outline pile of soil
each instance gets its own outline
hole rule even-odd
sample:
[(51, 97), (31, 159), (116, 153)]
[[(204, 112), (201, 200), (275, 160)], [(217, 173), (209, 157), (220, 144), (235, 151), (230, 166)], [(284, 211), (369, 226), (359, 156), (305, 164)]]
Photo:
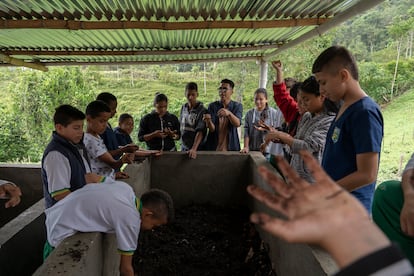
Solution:
[(140, 276), (165, 275), (253, 275), (260, 276), (265, 275), (272, 276), (276, 275), (272, 269), (267, 250), (254, 227), (249, 221), (249, 213), (247, 209), (226, 209), (218, 206), (197, 204), (177, 209), (175, 220), (169, 224), (150, 231), (141, 231), (139, 239), (138, 248), (135, 253), (133, 261), (134, 269)]

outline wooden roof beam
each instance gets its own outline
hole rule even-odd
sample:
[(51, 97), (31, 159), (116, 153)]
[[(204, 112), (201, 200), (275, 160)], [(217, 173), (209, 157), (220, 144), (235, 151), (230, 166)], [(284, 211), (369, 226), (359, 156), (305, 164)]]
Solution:
[(0, 53), (0, 60), (6, 63), (13, 65), (26, 67), (42, 71), (47, 72), (48, 70), (49, 69), (45, 66), (41, 64), (37, 63), (33, 63), (22, 61), (24, 60), (14, 58), (7, 55), (3, 54)]
[(50, 19), (36, 20), (10, 20), (6, 19), (0, 20), (0, 29), (19, 29), (23, 28), (34, 29), (58, 29), (81, 30), (125, 29), (145, 29), (168, 30), (181, 30), (204, 29), (252, 29), (277, 28), (321, 25), (329, 20), (328, 18), (308, 18), (304, 19), (292, 19), (274, 20), (252, 21), (204, 21), (182, 22), (166, 22), (144, 21), (89, 21), (67, 20), (54, 20)]
[(2, 53), (12, 56), (16, 55), (33, 56), (119, 56), (138, 55), (142, 56), (147, 55), (175, 55), (198, 54), (226, 53), (239, 52), (272, 50), (277, 48), (283, 45), (282, 43), (278, 44), (259, 46), (234, 47), (230, 48), (201, 49), (181, 50), (60, 50), (7, 50)]
[(182, 60), (174, 59), (170, 60), (148, 61), (108, 61), (84, 62), (80, 62), (72, 61), (68, 62), (64, 61), (50, 62), (45, 63), (45, 65), (50, 66), (72, 66), (95, 65), (112, 65), (116, 64), (121, 65), (134, 65), (147, 64), (155, 65), (160, 64), (158, 65), (173, 64), (190, 64), (208, 62), (215, 62), (236, 61), (246, 60), (245, 61), (259, 60), (263, 57), (259, 56), (254, 56), (250, 57), (234, 57), (222, 58), (204, 59), (200, 58), (194, 59), (186, 59)]

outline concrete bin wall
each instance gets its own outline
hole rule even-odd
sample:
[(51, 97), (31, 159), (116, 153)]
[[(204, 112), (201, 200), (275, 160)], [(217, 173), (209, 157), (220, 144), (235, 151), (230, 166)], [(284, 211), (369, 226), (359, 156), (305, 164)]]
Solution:
[(0, 228), (7, 223), (34, 204), (42, 198), (43, 198), (43, 193), (41, 177), (40, 172), (40, 165), (8, 164), (2, 164), (0, 168), (0, 179), (8, 180), (13, 182), (17, 184), (20, 188), (22, 192), (21, 202), (17, 207), (5, 209), (4, 204), (6, 200), (0, 200)]
[[(139, 164), (128, 165), (126, 169), (131, 178), (125, 181), (130, 184), (138, 196), (150, 188), (157, 188), (165, 190), (170, 193), (174, 200), (176, 207), (180, 207), (193, 203), (211, 203), (226, 206), (248, 205), (252, 211), (273, 212), (254, 200), (246, 193), (246, 186), (253, 183), (264, 188), (269, 189), (257, 174), (257, 167), (261, 165), (270, 166), (260, 153), (252, 153), (248, 155), (243, 155), (236, 152), (221, 153), (213, 152), (200, 152), (197, 159), (193, 160), (189, 159), (186, 154), (179, 152), (172, 152), (156, 158), (152, 157)], [(116, 240), (114, 235), (95, 233), (84, 233), (75, 235), (65, 240), (33, 275), (119, 275), (119, 255), (116, 249)], [(274, 268), (278, 276), (289, 275), (327, 275), (333, 273), (336, 269), (334, 262), (326, 253), (306, 245), (294, 245), (286, 243), (265, 232), (259, 230), (261, 237), (269, 249), (269, 254)]]
[(17, 207), (5, 209), (4, 204), (6, 200), (0, 200), (0, 275), (31, 275), (38, 267), (42, 262), (42, 254), (43, 248), (46, 238), (46, 232), (43, 213), (44, 207), (43, 192), (39, 165), (6, 164), (2, 164), (0, 168), (0, 178), (11, 181), (17, 184), (22, 191), (21, 203)]

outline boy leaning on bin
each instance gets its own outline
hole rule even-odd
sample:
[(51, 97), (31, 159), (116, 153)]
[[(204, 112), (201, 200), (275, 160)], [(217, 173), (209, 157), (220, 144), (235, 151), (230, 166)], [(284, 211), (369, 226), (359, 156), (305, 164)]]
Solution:
[[(52, 251), (56, 247), (66, 238), (80, 232), (92, 232), (115, 233), (117, 242), (118, 251), (121, 255), (120, 264), (120, 275), (125, 276), (133, 276), (134, 274), (132, 263), (133, 254), (137, 247), (138, 238), (140, 230), (148, 230), (167, 223), (173, 219), (174, 215), (173, 202), (169, 194), (161, 190), (155, 189), (147, 191), (138, 199), (131, 188), (127, 183), (117, 181), (107, 182), (95, 185), (87, 185), (82, 189), (74, 192), (63, 200), (45, 211), (46, 215), (47, 242), (48, 248), (45, 247), (44, 258), (46, 258)], [(95, 198), (100, 200), (90, 200)]]
[(85, 117), (84, 113), (76, 108), (69, 105), (60, 105), (56, 110), (54, 116), (55, 131), (53, 131), (51, 140), (44, 152), (41, 171), (42, 177), (44, 195), (46, 208), (53, 206), (54, 204), (76, 190), (81, 188), (89, 183), (96, 183), (101, 181), (103, 177), (91, 172), (89, 161), (86, 155), (86, 150), (83, 144), (83, 126)]

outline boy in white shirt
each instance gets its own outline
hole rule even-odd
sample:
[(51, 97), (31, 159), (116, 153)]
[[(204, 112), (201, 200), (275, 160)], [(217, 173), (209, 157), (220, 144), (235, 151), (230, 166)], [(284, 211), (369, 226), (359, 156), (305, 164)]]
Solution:
[(83, 127), (85, 116), (83, 112), (72, 106), (68, 105), (62, 105), (57, 107), (54, 116), (54, 120), (55, 130), (52, 134), (51, 140), (44, 152), (42, 160), (42, 170), (41, 168), (44, 195), (46, 208), (48, 208), (74, 191), (81, 188), (89, 183), (96, 183), (102, 181), (102, 176), (92, 173), (90, 168), (89, 161), (86, 155), (86, 151), (82, 142), (83, 134)]
[[(126, 183), (117, 181), (106, 181), (105, 183), (94, 185), (87, 185), (81, 190), (76, 191), (64, 199), (45, 211), (46, 215), (47, 241), (48, 241), (49, 251), (45, 253), (45, 257), (66, 238), (73, 235), (78, 232), (92, 232), (115, 233), (117, 241), (118, 250), (121, 255), (120, 274), (133, 276), (134, 274), (132, 263), (133, 254), (137, 247), (138, 238), (140, 230), (149, 230), (153, 228), (170, 222), (174, 216), (174, 211), (173, 202), (169, 194), (163, 191), (155, 189), (145, 193), (139, 198), (136, 197), (131, 187)], [(99, 200), (89, 200), (92, 198), (99, 198)]]
[(107, 123), (111, 116), (111, 111), (108, 105), (102, 101), (96, 100), (87, 105), (86, 111), (87, 129), (83, 139), (91, 165), (91, 171), (103, 176), (115, 179), (115, 170), (121, 167), (125, 163), (131, 163), (135, 156), (134, 154), (126, 153), (119, 159), (115, 160), (108, 150), (103, 140), (100, 136), (100, 134), (104, 133), (107, 126)]

